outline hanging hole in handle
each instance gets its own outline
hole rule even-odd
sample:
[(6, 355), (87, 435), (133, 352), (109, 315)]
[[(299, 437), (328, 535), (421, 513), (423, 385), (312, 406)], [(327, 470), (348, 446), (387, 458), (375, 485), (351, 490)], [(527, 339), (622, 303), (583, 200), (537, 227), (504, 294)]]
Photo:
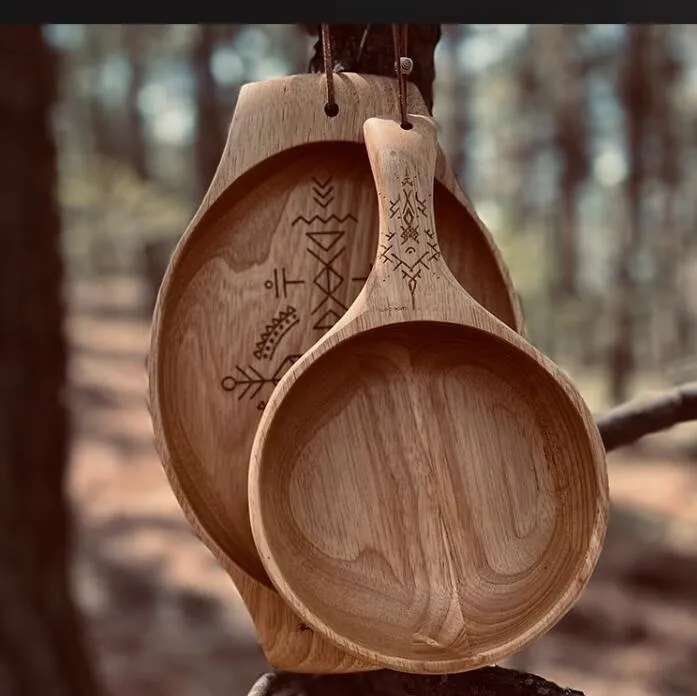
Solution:
[(413, 124), (407, 121), (401, 123), (401, 128), (405, 130), (410, 130), (413, 128)]
[(337, 103), (325, 103), (324, 110), (325, 114), (329, 117), (335, 117), (339, 112), (339, 107)]

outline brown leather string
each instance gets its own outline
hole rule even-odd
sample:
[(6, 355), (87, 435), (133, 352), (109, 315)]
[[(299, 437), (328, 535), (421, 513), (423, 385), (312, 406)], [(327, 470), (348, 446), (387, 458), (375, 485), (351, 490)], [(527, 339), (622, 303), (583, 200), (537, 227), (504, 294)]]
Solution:
[(371, 25), (367, 23), (359, 45), (356, 57), (356, 71), (358, 71), (358, 66), (360, 62), (370, 29)]
[(401, 127), (409, 130), (412, 126), (407, 117), (408, 112), (407, 105), (407, 82), (402, 63), (402, 58), (407, 58), (408, 38), (408, 25), (404, 24), (393, 24), (392, 28), (395, 58), (395, 68), (397, 76), (400, 113)]
[(327, 102), (324, 108), (326, 115), (332, 117), (338, 114), (339, 108), (335, 98), (334, 69), (332, 54), (330, 30), (328, 24), (322, 24), (321, 27), (323, 58), (324, 62), (324, 69), (327, 82)]

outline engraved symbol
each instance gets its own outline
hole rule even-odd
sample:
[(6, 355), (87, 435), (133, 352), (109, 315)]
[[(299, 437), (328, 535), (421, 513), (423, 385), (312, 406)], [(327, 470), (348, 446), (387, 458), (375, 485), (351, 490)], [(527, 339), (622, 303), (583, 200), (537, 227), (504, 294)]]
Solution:
[[(286, 357), (270, 377), (265, 376), (252, 366), (247, 366), (246, 368), (236, 367), (237, 374), (225, 376), (221, 381), (221, 385), (224, 390), (228, 392), (233, 392), (239, 389), (238, 400), (240, 400), (247, 395), (250, 400), (255, 398), (264, 387), (268, 385), (276, 386), (285, 372), (295, 361), (301, 357), (301, 354), (293, 354)], [(257, 406), (258, 410), (263, 410), (266, 402), (260, 402)]]
[(303, 222), (308, 225), (312, 224), (314, 222), (319, 222), (326, 224), (332, 221), (335, 221), (342, 224), (349, 220), (357, 222), (356, 217), (349, 213), (341, 217), (332, 214), (325, 218), (319, 215), (315, 215), (308, 219), (301, 215), (297, 216), (291, 224), (293, 226), (300, 222)]
[(414, 295), (418, 279), (420, 278), (422, 269), (430, 270), (425, 260), (429, 252), (424, 252), (413, 264), (409, 264), (393, 252), (387, 262), (395, 262), (394, 270), (400, 269), (402, 273), (402, 278), (407, 279), (407, 283), (412, 299), (412, 308), (415, 308), (415, 299)]
[[(322, 267), (313, 280), (313, 284), (322, 291), (323, 297), (310, 312), (315, 314), (331, 302), (345, 312), (347, 308), (334, 294), (344, 282), (343, 276), (333, 267), (333, 263), (345, 252), (347, 247), (343, 247), (327, 260), (323, 259), (311, 249), (306, 250), (319, 261)], [(341, 315), (331, 308), (325, 310), (313, 327), (318, 330), (326, 330), (332, 326)]]
[(315, 231), (307, 232), (306, 235), (324, 251), (330, 251), (335, 244), (343, 237), (345, 231), (339, 230), (326, 230), (322, 231)]
[(286, 268), (281, 268), (281, 279), (279, 284), (279, 276), (278, 269), (273, 269), (273, 279), (265, 280), (264, 287), (269, 290), (273, 289), (278, 300), (281, 296), (286, 300), (288, 296), (288, 286), (293, 285), (304, 284), (305, 280), (289, 280), (286, 276)]
[(283, 338), (300, 320), (295, 307), (289, 305), (285, 310), (281, 310), (276, 318), (270, 323), (266, 325), (255, 348), (254, 355), (258, 360), (270, 360), (273, 356), (278, 346)]
[(384, 244), (380, 244), (380, 248), (381, 252), (380, 255), (380, 259), (386, 263), (392, 262), (392, 245), (386, 246)]
[[(311, 183), (313, 201), (323, 209), (323, 213), (309, 216), (299, 215), (291, 222), (292, 227), (302, 222), (309, 227), (318, 222), (326, 226), (333, 222), (339, 223), (328, 229), (314, 229), (304, 232), (310, 243), (306, 250), (320, 263), (320, 268), (312, 280), (312, 285), (322, 292), (322, 296), (311, 310), (311, 315), (318, 315), (313, 327), (316, 330), (325, 331), (333, 326), (347, 308), (336, 294), (344, 283), (345, 279), (341, 272), (334, 264), (344, 253), (347, 247), (341, 246), (345, 233), (339, 226), (349, 221), (358, 222), (356, 216), (351, 213), (340, 215), (329, 213), (330, 205), (335, 201), (333, 181), (333, 177), (328, 174), (323, 177), (313, 175)], [(330, 254), (331, 258), (324, 258)]]
[(428, 246), (433, 254), (429, 257), (429, 260), (437, 260), (439, 259), (441, 255), (439, 250), (436, 244), (432, 242), (428, 242)]
[[(402, 255), (402, 251), (395, 252), (394, 244), (380, 244), (380, 259), (383, 263), (393, 265), (395, 270), (399, 269), (411, 294), (412, 307), (415, 307), (415, 291), (423, 270), (430, 270), (427, 261), (436, 260), (441, 256), (433, 233), (426, 199), (422, 199), (416, 189), (414, 180), (406, 172), (401, 181), (402, 191), (396, 200), (389, 200), (388, 219), (397, 223), (401, 232), (400, 237), (404, 256), (412, 256), (419, 253), (418, 258), (407, 261)], [(421, 222), (425, 223), (423, 230), (427, 237), (428, 250), (424, 251), (420, 240)], [(389, 242), (395, 236), (394, 223), (390, 223), (385, 239)]]
[(313, 196), (313, 200), (321, 207), (326, 210), (329, 205), (334, 201), (334, 188), (331, 184), (333, 178), (330, 176), (323, 182), (315, 177), (311, 178), (315, 185), (312, 186)]

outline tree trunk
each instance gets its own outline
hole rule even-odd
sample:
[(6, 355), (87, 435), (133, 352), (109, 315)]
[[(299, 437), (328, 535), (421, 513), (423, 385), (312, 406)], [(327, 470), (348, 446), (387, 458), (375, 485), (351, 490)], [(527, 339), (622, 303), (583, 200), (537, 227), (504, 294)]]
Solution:
[(217, 103), (217, 88), (211, 65), (215, 42), (215, 25), (200, 24), (193, 48), (192, 61), (195, 83), (196, 105), (196, 129), (195, 156), (197, 175), (198, 198), (203, 197), (209, 186), (218, 164), (224, 145), (224, 133), (218, 116)]
[(448, 39), (449, 56), (452, 67), (452, 81), (450, 87), (450, 99), (452, 106), (451, 127), (454, 132), (451, 165), (462, 187), (467, 190), (468, 166), (467, 138), (471, 130), (471, 112), (468, 79), (458, 67), (459, 46), (466, 38), (469, 31), (468, 25), (454, 25), (451, 30)]
[(148, 179), (147, 156), (147, 143), (144, 131), (144, 120), (138, 104), (138, 98), (144, 82), (144, 73), (142, 35), (142, 26), (135, 24), (129, 24), (122, 27), (124, 45), (130, 68), (130, 76), (126, 100), (126, 111), (128, 143), (128, 160), (135, 173), (143, 180)]
[(583, 27), (565, 25), (554, 28), (560, 63), (555, 73), (556, 121), (555, 138), (557, 148), (561, 157), (558, 185), (560, 197), (560, 221), (556, 265), (557, 278), (555, 284), (558, 297), (566, 299), (575, 298), (579, 295), (578, 204), (580, 188), (586, 179), (589, 169), (587, 150), (587, 101), (585, 92), (586, 78), (580, 56), (579, 34)]
[[(579, 696), (583, 696), (580, 692), (562, 688), (535, 675), (498, 667), (488, 667), (462, 674), (438, 676), (409, 674), (383, 670), (353, 674), (319, 676), (285, 673), (272, 673), (261, 676), (248, 696)], [(356, 62), (356, 53), (366, 25), (331, 25), (333, 50), (336, 59), (345, 70), (355, 70), (358, 63), (361, 73), (394, 76), (394, 56), (389, 24), (371, 27), (360, 61)], [(411, 48), (408, 52), (415, 64), (412, 77), (431, 109), (433, 103), (434, 55), (435, 47), (440, 37), (440, 25), (410, 25), (409, 32)], [(310, 69), (315, 70), (322, 65), (321, 41), (317, 41)], [(317, 33), (317, 27), (308, 28), (312, 32)]]
[(642, 195), (645, 178), (645, 162), (644, 149), (651, 109), (651, 85), (646, 78), (649, 65), (649, 50), (651, 46), (651, 28), (647, 25), (628, 25), (627, 30), (627, 58), (621, 77), (620, 92), (624, 108), (626, 140), (629, 165), (625, 189), (627, 209), (627, 222), (620, 231), (621, 237), (615, 270), (614, 307), (614, 336), (609, 351), (608, 361), (609, 381), (609, 395), (612, 403), (620, 403), (628, 398), (631, 378), (635, 368), (635, 314), (634, 303), (638, 301), (635, 277), (635, 262), (644, 243), (642, 224)]
[(98, 67), (104, 62), (104, 56), (99, 34), (95, 27), (89, 27), (85, 33), (85, 40), (84, 53), (90, 68), (91, 83), (87, 99), (87, 111), (89, 115), (90, 131), (92, 135), (94, 151), (100, 156), (107, 158), (117, 158), (119, 154), (119, 147), (118, 138), (114, 130), (110, 117), (101, 101), (101, 89), (97, 83)]
[(0, 692), (5, 696), (90, 696), (97, 692), (85, 650), (69, 580), (71, 528), (65, 492), (65, 478), (69, 432), (65, 402), (66, 372), (66, 347), (63, 332), (62, 272), (59, 219), (56, 198), (56, 155), (50, 124), (51, 107), (55, 91), (54, 60), (43, 40), (41, 25), (0, 26), (0, 146), (4, 165), (0, 171), (0, 227), (3, 231), (0, 279), (1, 333), (0, 400)]
[(506, 166), (515, 169), (516, 185), (510, 200), (511, 216), (516, 222), (516, 230), (526, 230), (531, 220), (537, 222), (543, 214), (530, 191), (531, 175), (542, 152), (547, 146), (546, 140), (537, 135), (540, 129), (529, 125), (536, 126), (537, 119), (545, 107), (545, 100), (542, 92), (544, 85), (539, 66), (541, 50), (539, 46), (544, 27), (530, 25), (527, 30), (525, 39), (516, 54), (516, 58), (511, 68), (511, 77), (515, 111), (519, 118), (519, 127), (515, 129), (510, 151), (506, 157)]
[(685, 261), (689, 256), (686, 241), (686, 225), (679, 214), (680, 189), (684, 182), (684, 162), (681, 136), (685, 133), (681, 107), (677, 104), (680, 80), (684, 71), (684, 64), (673, 49), (671, 43), (672, 26), (653, 27), (656, 34), (656, 57), (653, 75), (656, 99), (653, 104), (653, 122), (657, 132), (660, 151), (657, 176), (662, 185), (661, 230), (655, 241), (658, 263), (655, 293), (659, 326), (658, 335), (662, 337), (661, 360), (671, 362), (686, 358), (691, 351), (689, 336), (685, 330), (690, 323), (690, 310), (688, 304), (688, 281)]

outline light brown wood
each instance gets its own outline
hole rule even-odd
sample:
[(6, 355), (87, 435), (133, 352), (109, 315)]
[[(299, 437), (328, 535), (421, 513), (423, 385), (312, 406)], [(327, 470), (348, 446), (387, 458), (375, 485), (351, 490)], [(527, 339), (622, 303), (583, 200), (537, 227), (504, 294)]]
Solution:
[(414, 127), (406, 131), (393, 119), (370, 118), (364, 132), (379, 199), (379, 241), (376, 262), (360, 295), (336, 325), (291, 367), (270, 397), (254, 441), (249, 474), (250, 515), (255, 542), (272, 582), (294, 611), (326, 638), (352, 654), (393, 669), (414, 672), (456, 672), (493, 663), (521, 649), (554, 624), (574, 603), (594, 568), (602, 547), (608, 516), (607, 472), (601, 440), (588, 408), (564, 373), (520, 336), (474, 301), (453, 276), (439, 249), (433, 203), (437, 146), (435, 124), (424, 116), (412, 116)]
[[(363, 140), (362, 125), (370, 115), (398, 112), (395, 80), (346, 73), (335, 76), (340, 115), (329, 119), (324, 113), (325, 81), (320, 75), (302, 75), (246, 85), (241, 91), (221, 161), (208, 193), (176, 248), (165, 275), (154, 313), (149, 366), (149, 397), (157, 447), (171, 486), (191, 524), (236, 584), (254, 620), (260, 641), (271, 664), (280, 669), (321, 673), (369, 668), (364, 662), (347, 656), (302, 625), (272, 589), (253, 543), (247, 509), (247, 470), (253, 437), (266, 399), (288, 366), (320, 337), (355, 299), (369, 271), (377, 246), (378, 211), (374, 184)], [(480, 302), (516, 330), (523, 332), (522, 314), (506, 268), (490, 236), (470, 207), (440, 153), (435, 200), (445, 256), (455, 275)], [(426, 111), (417, 90), (410, 90), (409, 105), (420, 114)]]

